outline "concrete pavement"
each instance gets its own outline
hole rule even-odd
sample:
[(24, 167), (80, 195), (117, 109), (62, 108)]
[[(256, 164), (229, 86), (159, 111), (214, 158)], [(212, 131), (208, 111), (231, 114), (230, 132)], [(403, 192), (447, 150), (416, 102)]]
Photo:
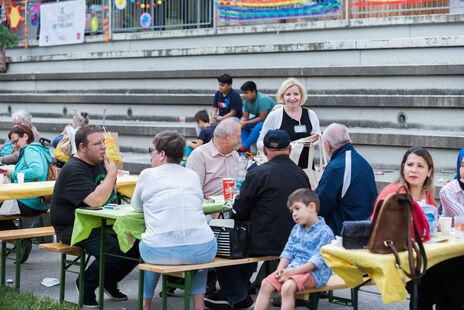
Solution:
[[(55, 278), (59, 279), (59, 269), (60, 255), (39, 249), (37, 245), (33, 245), (33, 248), (27, 262), (21, 266), (21, 292), (31, 292), (39, 296), (49, 296), (57, 300), (59, 296), (59, 285), (48, 288), (40, 284), (44, 278)], [(124, 302), (115, 302), (105, 296), (105, 309), (116, 310), (133, 310), (137, 309), (138, 276), (138, 270), (133, 270), (120, 284), (121, 291), (128, 295), (129, 300)], [(374, 309), (379, 310), (383, 309), (400, 310), (404, 310), (409, 309), (408, 302), (389, 304), (383, 304), (382, 299), (374, 285), (363, 289), (359, 294), (359, 309)], [(65, 298), (72, 302), (77, 302), (77, 294), (74, 284), (77, 275), (67, 273)], [(343, 305), (333, 304), (329, 304), (327, 299), (322, 299), (319, 304), (319, 309), (337, 310), (352, 309)], [(168, 309), (183, 309), (183, 299), (178, 297), (168, 297)], [(152, 306), (152, 309), (161, 309), (161, 300), (158, 296), (161, 286), (158, 284)], [(15, 264), (11, 261), (7, 261), (7, 279), (14, 279)], [(349, 290), (338, 290), (335, 294), (349, 297)], [(14, 282), (7, 285), (14, 286)], [(279, 308), (271, 307), (273, 310)], [(253, 298), (257, 298), (254, 294)]]

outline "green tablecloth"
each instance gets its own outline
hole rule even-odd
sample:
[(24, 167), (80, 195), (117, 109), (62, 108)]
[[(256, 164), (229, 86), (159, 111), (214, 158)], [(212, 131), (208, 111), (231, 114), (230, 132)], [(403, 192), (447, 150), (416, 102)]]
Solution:
[[(137, 212), (130, 205), (126, 204), (127, 205), (121, 205), (118, 210), (113, 210), (105, 209), (99, 210), (77, 209), (75, 213), (75, 218), (73, 232), (71, 241), (71, 245), (88, 238), (92, 230), (101, 226), (101, 219), (107, 219), (107, 224), (113, 224), (113, 229), (117, 235), (118, 240), (120, 247), (123, 252), (127, 252), (133, 245), (136, 239), (141, 239), (141, 235), (145, 230), (145, 223), (143, 213)], [(214, 197), (215, 202), (209, 202), (205, 200), (203, 204), (203, 210), (205, 214), (219, 212), (223, 206), (223, 197), (219, 196)]]

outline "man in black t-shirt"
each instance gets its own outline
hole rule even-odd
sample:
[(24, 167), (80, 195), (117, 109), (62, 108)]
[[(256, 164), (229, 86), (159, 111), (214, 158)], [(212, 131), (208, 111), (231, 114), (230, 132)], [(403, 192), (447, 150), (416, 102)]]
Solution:
[[(77, 152), (63, 167), (56, 181), (50, 209), (51, 221), (60, 240), (65, 243), (70, 243), (75, 218), (74, 211), (80, 207), (98, 208), (109, 202), (116, 202), (115, 187), (117, 172), (116, 164), (109, 162), (106, 156), (106, 148), (102, 129), (94, 125), (81, 127), (76, 133), (75, 140)], [(98, 307), (95, 294), (95, 290), (99, 283), (100, 243), (101, 236), (99, 228), (93, 230), (87, 239), (75, 243), (85, 249), (88, 253), (96, 258), (85, 272), (84, 295), (84, 307)], [(117, 285), (137, 264), (138, 262), (107, 256), (105, 266), (105, 292), (114, 300), (127, 300), (127, 296), (120, 292)], [(121, 256), (138, 257), (138, 247), (134, 246), (128, 253), (124, 254), (119, 248), (117, 240), (114, 236), (106, 235), (106, 246), (114, 245), (110, 252)]]
[(232, 87), (232, 77), (227, 74), (222, 74), (218, 79), (219, 86), (219, 90), (215, 93), (212, 107), (211, 116), (211, 123), (219, 122), (227, 118), (232, 117), (236, 117), (240, 119), (242, 115), (242, 100), (238, 91), (234, 90)]

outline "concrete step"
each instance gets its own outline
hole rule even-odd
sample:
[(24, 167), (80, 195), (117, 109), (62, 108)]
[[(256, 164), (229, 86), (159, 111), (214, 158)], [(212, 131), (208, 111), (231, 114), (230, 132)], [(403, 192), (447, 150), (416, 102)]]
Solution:
[[(434, 159), (436, 170), (441, 171), (454, 170), (457, 153), (464, 144), (464, 131), (438, 130), (429, 130), (409, 128), (355, 127), (349, 126), (350, 133), (352, 141), (358, 150), (376, 169), (397, 169), (404, 153), (410, 146), (422, 146), (428, 149)], [(110, 131), (119, 133), (119, 142), (121, 151), (126, 152), (145, 153), (147, 148), (151, 145), (154, 135), (165, 130), (175, 130), (189, 139), (197, 137), (193, 122), (145, 121), (123, 120), (106, 119), (105, 124)], [(66, 125), (70, 123), (70, 118), (49, 118), (33, 117), (33, 123), (38, 129), (43, 137), (52, 139), (60, 133)], [(0, 138), (6, 137), (11, 127), (11, 118), (7, 116), (0, 116)], [(103, 120), (91, 118), (91, 123), (101, 125)]]

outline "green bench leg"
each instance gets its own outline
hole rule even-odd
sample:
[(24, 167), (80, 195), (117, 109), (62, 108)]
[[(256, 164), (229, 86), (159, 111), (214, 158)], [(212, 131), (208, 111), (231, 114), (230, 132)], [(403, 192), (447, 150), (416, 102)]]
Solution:
[(1, 285), (4, 286), (5, 286), (6, 278), (6, 273), (5, 269), (6, 261), (6, 254), (7, 256), (6, 249), (6, 242), (4, 241), (2, 241), (1, 258)]
[(167, 276), (163, 274), (162, 277), (162, 310), (167, 310), (167, 293), (168, 289), (167, 284)]
[[(138, 286), (139, 284), (138, 299), (138, 310), (143, 310), (143, 297), (144, 279), (144, 270), (139, 269), (139, 281)], [(142, 259), (140, 259), (141, 261), (142, 264)]]
[(64, 299), (65, 285), (65, 279), (66, 265), (65, 267), (66, 254), (61, 254), (60, 269), (60, 283), (59, 302), (62, 303), (63, 303)]
[(355, 288), (351, 288), (351, 298), (347, 298), (335, 296), (333, 293), (333, 291), (329, 291), (328, 293), (329, 297), (329, 303), (341, 303), (347, 306), (351, 306), (355, 310), (359, 309), (358, 308), (358, 295), (359, 287)]
[(22, 252), (21, 254), (22, 241), (23, 240), (20, 239), (16, 240), (16, 260), (15, 258), (16, 264), (15, 285), (16, 289), (20, 289), (20, 281), (21, 265), (20, 260), (21, 262)]
[(192, 278), (192, 273), (189, 271), (185, 273), (184, 300), (184, 310), (189, 310), (190, 302), (190, 295), (192, 286), (193, 276)]

